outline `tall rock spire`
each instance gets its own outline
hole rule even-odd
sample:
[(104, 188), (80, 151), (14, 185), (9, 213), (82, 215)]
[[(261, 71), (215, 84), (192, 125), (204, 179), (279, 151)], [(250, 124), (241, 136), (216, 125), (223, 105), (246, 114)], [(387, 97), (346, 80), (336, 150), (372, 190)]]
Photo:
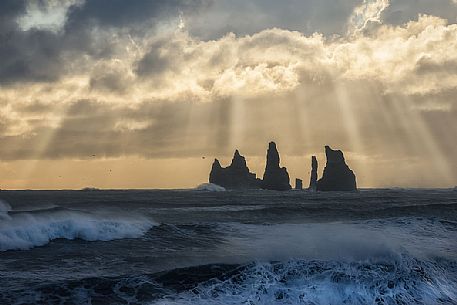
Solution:
[(280, 167), (280, 158), (275, 142), (270, 142), (267, 152), (267, 156), (265, 172), (263, 178), (261, 185), (262, 189), (273, 190), (277, 190), (282, 191), (292, 189), (289, 183), (290, 179), (286, 167)]
[(311, 172), (310, 179), (309, 190), (314, 191), (316, 191), (317, 187), (318, 169), (318, 162), (316, 156), (312, 156), (311, 161)]

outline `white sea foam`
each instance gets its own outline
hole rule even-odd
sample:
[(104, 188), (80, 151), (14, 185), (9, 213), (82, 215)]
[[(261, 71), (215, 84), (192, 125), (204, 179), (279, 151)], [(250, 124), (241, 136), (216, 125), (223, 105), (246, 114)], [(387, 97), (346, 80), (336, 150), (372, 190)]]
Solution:
[[(22, 249), (22, 250), (44, 245), (55, 239), (62, 238), (71, 240), (79, 238), (89, 241), (106, 241), (124, 238), (137, 238), (143, 235), (152, 227), (157, 224), (151, 220), (141, 216), (136, 216), (132, 215), (128, 216), (104, 213), (94, 213), (58, 208), (43, 210), (26, 212), (12, 213), (7, 217), (0, 219), (0, 251), (16, 249)], [(1, 211), (10, 211), (10, 206), (4, 203), (0, 207)]]
[(203, 183), (196, 187), (195, 190), (202, 191), (213, 191), (218, 192), (225, 191), (227, 190), (223, 187), (212, 183)]
[(0, 220), (6, 219), (10, 219), (10, 215), (9, 217), (8, 212), (12, 210), (11, 206), (8, 203), (1, 200), (0, 201)]
[(213, 280), (200, 284), (196, 288), (150, 303), (165, 305), (211, 305), (218, 304), (222, 305), (239, 304), (264, 305), (291, 304), (358, 304), (455, 304), (457, 297), (455, 290), (456, 280), (449, 277), (447, 269), (437, 268), (435, 264), (416, 260), (404, 255), (400, 260), (380, 262), (374, 261), (348, 263), (335, 261), (296, 261), (292, 260), (283, 262), (259, 262), (252, 264), (235, 276), (220, 280)]

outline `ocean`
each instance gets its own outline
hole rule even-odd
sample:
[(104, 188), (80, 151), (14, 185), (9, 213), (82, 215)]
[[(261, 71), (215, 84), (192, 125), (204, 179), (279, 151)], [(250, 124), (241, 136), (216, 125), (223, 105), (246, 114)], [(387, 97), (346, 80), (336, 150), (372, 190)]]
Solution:
[(271, 191), (141, 190), (34, 191), (0, 191), (0, 304), (209, 304), (457, 304), (457, 191), (450, 189), (367, 189), (352, 193), (315, 193), (304, 191), (275, 192)]

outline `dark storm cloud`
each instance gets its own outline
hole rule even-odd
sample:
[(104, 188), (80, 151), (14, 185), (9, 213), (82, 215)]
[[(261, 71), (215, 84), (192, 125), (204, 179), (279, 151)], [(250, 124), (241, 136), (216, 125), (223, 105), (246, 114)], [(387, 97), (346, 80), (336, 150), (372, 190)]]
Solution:
[[(26, 1), (18, 0), (5, 0), (0, 2), (0, 57), (2, 61), (0, 68), (0, 83), (6, 84), (24, 81), (42, 82), (55, 80), (68, 70), (68, 61), (76, 60), (84, 54), (98, 58), (108, 57), (112, 55), (113, 43), (110, 39), (93, 34), (93, 29), (110, 29), (116, 27), (128, 27), (145, 23), (150, 27), (154, 23), (170, 16), (176, 16), (181, 12), (191, 11), (205, 4), (205, 0), (194, 0), (190, 1), (178, 0), (167, 1), (145, 0), (124, 1), (118, 0), (86, 0), (83, 5), (73, 5), (69, 9), (63, 31), (55, 32), (48, 30), (33, 28), (25, 31), (20, 28), (17, 22), (17, 18), (25, 13), (27, 8)], [(95, 82), (110, 87), (113, 81), (108, 79), (96, 80)]]
[(19, 0), (5, 0), (0, 2), (0, 57), (2, 60), (0, 67), (0, 83), (20, 81), (45, 81), (54, 80), (58, 75), (61, 69), (60, 64), (60, 45), (57, 36), (51, 32), (32, 29), (31, 31), (21, 31), (18, 27), (16, 20), (17, 17), (24, 13), (26, 6), (26, 2)]
[(7, 83), (19, 81), (52, 81), (57, 79), (63, 69), (61, 43), (59, 37), (51, 32), (38, 30), (20, 31), (13, 30), (2, 34), (8, 38), (2, 40), (0, 47), (0, 57), (2, 61), (0, 68), (0, 83), (4, 82)]
[(10, 27), (14, 26), (14, 19), (24, 11), (26, 7), (26, 2), (22, 0), (4, 0), (0, 2), (0, 25), (1, 23), (3, 29)]

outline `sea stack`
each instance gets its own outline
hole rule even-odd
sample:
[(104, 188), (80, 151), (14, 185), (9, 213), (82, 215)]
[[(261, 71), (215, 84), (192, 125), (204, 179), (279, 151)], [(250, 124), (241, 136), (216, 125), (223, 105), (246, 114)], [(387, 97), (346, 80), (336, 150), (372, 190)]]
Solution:
[(263, 178), (261, 185), (261, 189), (283, 191), (292, 189), (289, 183), (290, 179), (286, 167), (280, 167), (280, 158), (276, 146), (275, 142), (270, 142), (267, 152), (267, 156), (265, 172)]
[(317, 181), (317, 191), (357, 191), (356, 178), (353, 172), (347, 165), (344, 158), (342, 150), (332, 150), (329, 146), (325, 146), (325, 150), (327, 162), (324, 169), (322, 178)]
[(209, 182), (223, 187), (227, 189), (247, 189), (260, 188), (260, 179), (257, 179), (255, 173), (250, 173), (248, 166), (247, 168), (245, 157), (241, 155), (238, 150), (236, 150), (231, 163), (228, 167), (224, 168), (220, 164), (219, 160), (215, 159), (213, 163), (211, 171), (209, 177)]
[(295, 183), (295, 190), (302, 190), (303, 188), (303, 183), (302, 179), (296, 178)]
[(310, 179), (309, 190), (314, 191), (316, 191), (317, 187), (318, 169), (318, 162), (316, 156), (312, 156), (311, 161), (311, 172)]

